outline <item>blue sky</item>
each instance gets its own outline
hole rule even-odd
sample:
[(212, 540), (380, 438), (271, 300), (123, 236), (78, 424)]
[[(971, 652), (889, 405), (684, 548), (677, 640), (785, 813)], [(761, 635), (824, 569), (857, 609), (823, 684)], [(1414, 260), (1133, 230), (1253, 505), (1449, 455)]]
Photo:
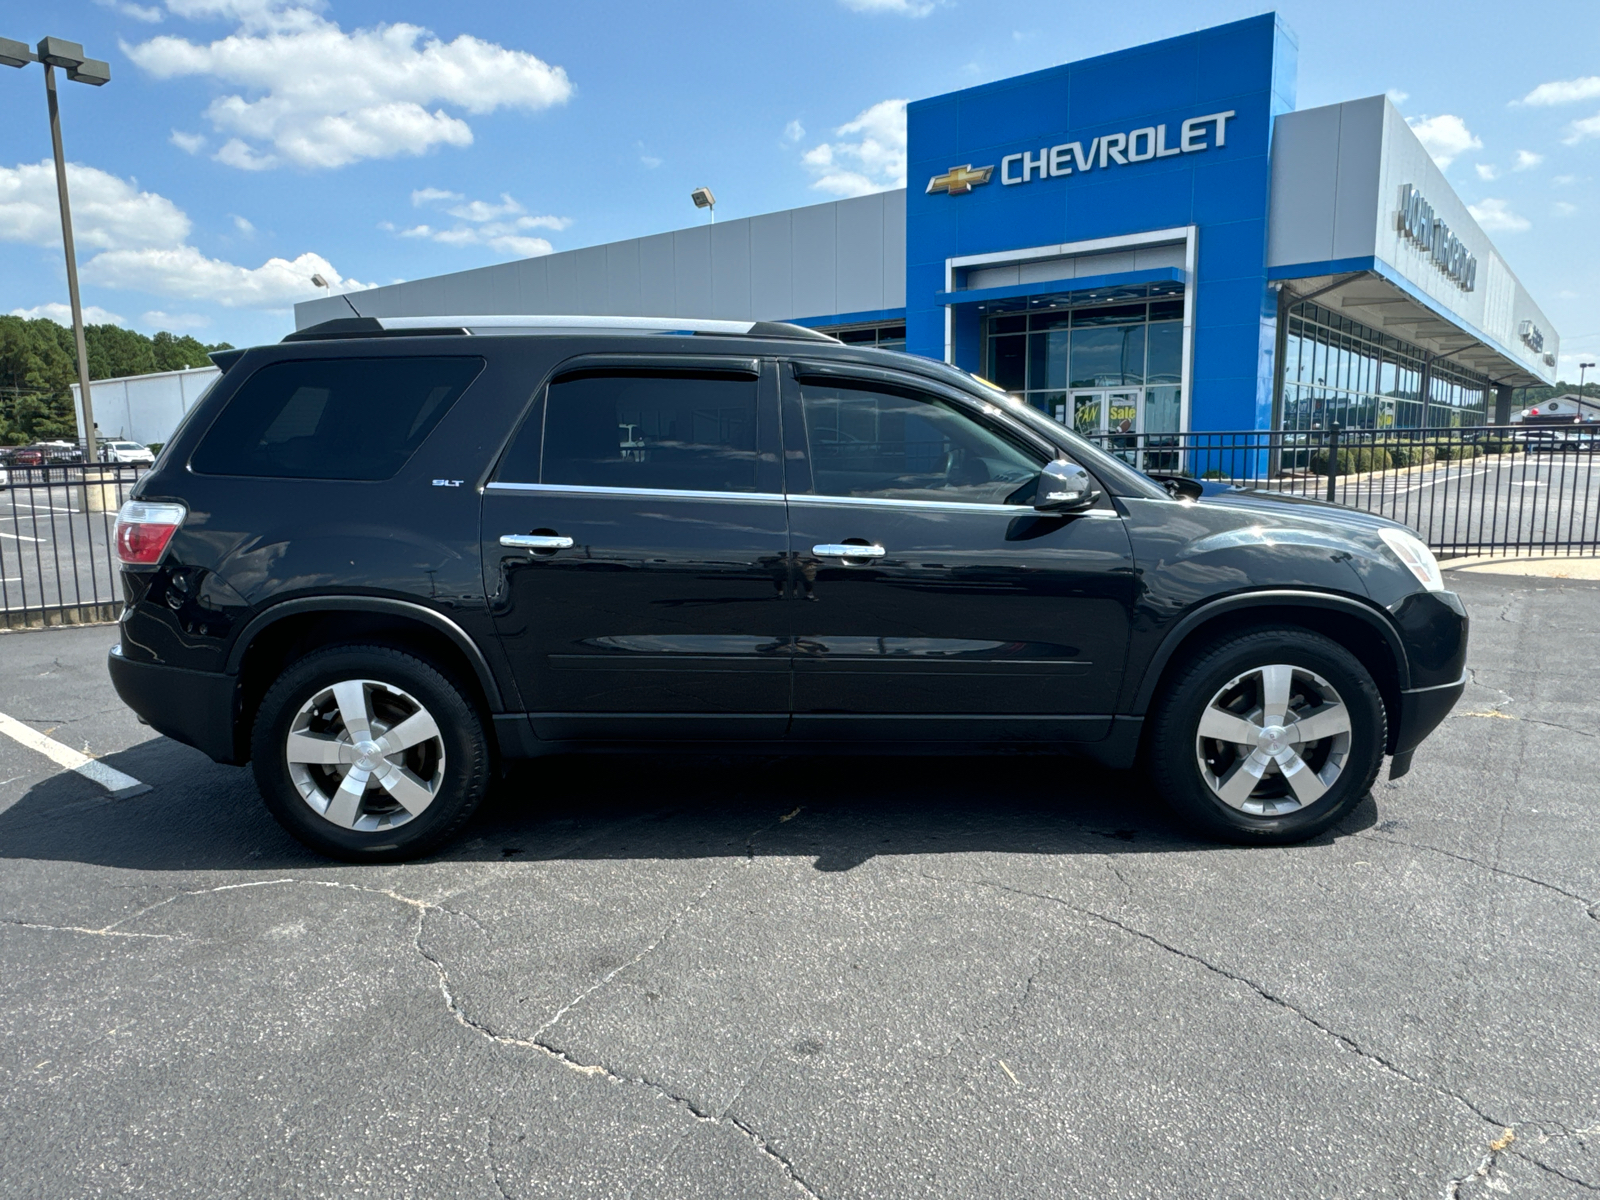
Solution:
[[(1268, 6), (1228, 0), (802, 0), (548, 3), (325, 0), (52, 0), (50, 6), (2, 0), (0, 35), (31, 42), (48, 33), (77, 41), (112, 65), (113, 83), (100, 89), (62, 82), (85, 302), (137, 329), (171, 328), (241, 344), (277, 338), (292, 327), (291, 302), (316, 294), (308, 278), (318, 271), (341, 287), (391, 282), (680, 227), (701, 219), (687, 197), (701, 183), (716, 189), (719, 217), (738, 217), (898, 184), (904, 171), (902, 102), (1264, 12)], [(1600, 255), (1595, 254), (1600, 153), (1600, 6), (1589, 0), (1489, 4), (1467, 0), (1288, 0), (1276, 7), (1300, 39), (1299, 107), (1390, 92), (1563, 336), (1562, 370), (1600, 349)], [(40, 69), (0, 72), (0, 312), (43, 310), (66, 301)]]

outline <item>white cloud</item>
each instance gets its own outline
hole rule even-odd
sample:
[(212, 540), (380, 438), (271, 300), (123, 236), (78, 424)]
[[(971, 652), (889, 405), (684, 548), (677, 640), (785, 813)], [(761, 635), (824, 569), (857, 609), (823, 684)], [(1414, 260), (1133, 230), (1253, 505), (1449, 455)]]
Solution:
[(659, 167), (663, 164), (663, 160), (659, 157), (648, 155), (640, 155), (640, 163), (648, 169), (654, 169)]
[(1552, 178), (1552, 183), (1559, 186), (1568, 186), (1574, 183), (1576, 178), (1574, 175), (1559, 175)]
[(224, 164), (255, 171), (286, 163), (309, 168), (332, 168), (363, 159), (422, 153), (438, 145), (466, 146), (474, 139), (469, 123), (437, 106), (447, 105), (477, 116), (505, 108), (535, 111), (565, 102), (574, 90), (564, 70), (534, 56), (465, 34), (445, 43), (423, 27), (401, 23), (347, 32), (304, 5), (274, 0), (167, 0), (169, 10), (181, 16), (229, 18), (241, 28), (207, 45), (168, 35), (123, 48), (137, 65), (158, 80), (198, 75), (242, 90), (217, 97), (204, 113), (218, 132), (232, 137), (215, 157)]
[(232, 220), (238, 232), (245, 236), (253, 236), (255, 232), (255, 227), (247, 218), (234, 214)]
[(841, 140), (821, 144), (803, 153), (802, 162), (817, 177), (812, 188), (842, 196), (856, 196), (906, 185), (906, 99), (890, 99), (878, 102), (835, 131)]
[(1443, 114), (1433, 117), (1408, 118), (1407, 122), (1437, 165), (1444, 170), (1458, 156), (1468, 151), (1482, 148), (1482, 141), (1469, 131), (1461, 117), (1450, 114)]
[(169, 140), (172, 144), (192, 155), (198, 153), (205, 145), (207, 140), (204, 134), (183, 132), (175, 129), (171, 131)]
[[(72, 315), (70, 305), (58, 302), (52, 302), (28, 308), (12, 309), (10, 315), (30, 320), (46, 318), (66, 326), (72, 326)], [(98, 306), (90, 305), (82, 308), (83, 318), (86, 325), (97, 325), (108, 324), (120, 326), (126, 323), (123, 317)]]
[(839, 0), (844, 6), (854, 11), (868, 13), (888, 13), (913, 17), (921, 17), (927, 15), (934, 7), (932, 0)]
[[(529, 234), (533, 229), (564, 230), (572, 224), (571, 218), (531, 214), (509, 194), (502, 193), (499, 204), (480, 200), (468, 200), (459, 193), (427, 188), (412, 192), (412, 205), (442, 207), (446, 215), (456, 218), (456, 224), (440, 229), (424, 222), (399, 231), (397, 236), (424, 239), (451, 246), (486, 246), (501, 253), (522, 257), (533, 257), (551, 253), (554, 248), (547, 239)], [(394, 230), (392, 224), (386, 222), (379, 226)]]
[[(188, 216), (166, 197), (138, 190), (136, 183), (81, 164), (68, 164), (76, 242), (80, 248), (100, 251), (81, 266), (82, 276), (87, 283), (191, 300), (206, 300), (228, 307), (284, 308), (291, 302), (321, 294), (309, 281), (318, 272), (333, 283), (335, 292), (370, 286), (345, 279), (320, 255), (305, 253), (291, 262), (277, 257), (254, 269), (207, 257), (187, 242), (192, 227)], [(0, 168), (0, 241), (57, 247), (61, 238), (52, 162)]]
[(1386, 94), (1389, 101), (1398, 107), (1406, 101), (1409, 97), (1409, 93), (1397, 88), (1389, 88)]
[(152, 24), (161, 22), (165, 15), (159, 7), (144, 6), (119, 0), (94, 0), (97, 5), (140, 22)]
[(181, 313), (171, 314), (158, 310), (153, 310), (143, 314), (139, 321), (142, 325), (175, 332), (203, 329), (211, 324), (210, 319), (202, 315)]
[(783, 137), (786, 142), (797, 143), (805, 138), (805, 130), (803, 125), (797, 118), (788, 122), (784, 130)]
[(1569, 202), (1563, 201), (1555, 201), (1552, 207), (1556, 214), (1562, 216), (1570, 216), (1578, 211), (1578, 206)]
[(241, 139), (233, 138), (223, 145), (214, 156), (214, 160), (238, 169), (255, 171), (269, 169), (277, 165), (278, 159), (272, 154), (261, 155)]
[(1553, 106), (1576, 102), (1600, 95), (1600, 76), (1590, 76), (1566, 81), (1554, 81), (1541, 84), (1516, 103), (1534, 106)]
[(323, 256), (307, 251), (291, 261), (275, 256), (258, 268), (248, 268), (208, 257), (191, 245), (160, 249), (114, 250), (102, 253), (84, 267), (85, 280), (102, 286), (139, 291), (193, 301), (208, 301), (226, 307), (283, 309), (295, 302), (326, 294), (310, 282), (312, 276), (319, 274), (329, 282), (334, 294), (375, 286), (344, 278)]
[(1544, 160), (1544, 155), (1524, 150), (1517, 150), (1512, 170), (1521, 171), (1531, 169), (1541, 164)]
[(1477, 205), (1468, 205), (1468, 211), (1484, 230), (1490, 232), (1521, 232), (1530, 228), (1530, 221), (1512, 212), (1506, 200), (1487, 198)]
[(1600, 113), (1595, 116), (1572, 122), (1568, 136), (1563, 139), (1564, 143), (1570, 145), (1575, 144), (1592, 137), (1600, 137)]
[(415, 189), (411, 194), (411, 202), (414, 207), (443, 201), (460, 201), (465, 199), (463, 194), (446, 190), (431, 188)]
[[(169, 245), (183, 241), (190, 231), (190, 220), (175, 204), (160, 195), (137, 190), (137, 184), (85, 165), (73, 163), (67, 167), (75, 240), (79, 248), (110, 249), (131, 246)], [(52, 247), (61, 245), (61, 228), (53, 162), (47, 159), (35, 164), (25, 164), (12, 168), (0, 167), (0, 240)]]
[(1491, 181), (1497, 178), (1499, 174), (1498, 168), (1491, 164), (1481, 164), (1475, 164), (1475, 171), (1479, 179), (1483, 181)]

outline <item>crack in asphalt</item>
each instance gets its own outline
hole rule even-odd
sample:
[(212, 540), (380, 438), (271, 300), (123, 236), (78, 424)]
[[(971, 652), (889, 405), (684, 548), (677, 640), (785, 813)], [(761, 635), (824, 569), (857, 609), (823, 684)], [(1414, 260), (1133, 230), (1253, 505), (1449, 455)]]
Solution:
[(1364, 833), (1351, 833), (1341, 830), (1347, 836), (1360, 840), (1366, 840), (1435, 853), (1479, 868), (1485, 871), (1535, 885), (1577, 902), (1584, 906), (1588, 917), (1600, 923), (1600, 902), (1570, 891), (1557, 885), (1541, 879), (1509, 870), (1466, 855), (1429, 845)]
[(679, 910), (656, 937), (635, 955), (611, 970), (557, 1009), (555, 1013), (535, 1029), (532, 1036), (536, 1038), (545, 1033), (571, 1011), (596, 992), (604, 988), (619, 974), (642, 961), (667, 940), (691, 912), (698, 908), (723, 881), (723, 875), (714, 874), (698, 894)]
[[(698, 1124), (727, 1125), (739, 1131), (762, 1156), (774, 1164), (808, 1200), (822, 1200), (820, 1195), (799, 1172), (792, 1162), (751, 1126), (731, 1114), (731, 1106), (742, 1094), (748, 1079), (721, 1115), (701, 1109), (696, 1103), (649, 1076), (625, 1076), (603, 1065), (583, 1063), (538, 1036), (565, 1013), (660, 946), (723, 879), (715, 878), (671, 920), (661, 934), (633, 959), (612, 971), (561, 1008), (532, 1038), (504, 1034), (464, 1012), (451, 989), (449, 971), (443, 960), (423, 944), (428, 912), (442, 912), (483, 926), (469, 914), (432, 902), (404, 895), (393, 889), (333, 881), (281, 877), (183, 891), (151, 904), (103, 928), (44, 925), (0, 918), (0, 924), (31, 928), (54, 929), (101, 936), (179, 940), (175, 935), (120, 931), (116, 928), (186, 897), (211, 896), (233, 891), (276, 886), (298, 885), (347, 890), (383, 897), (410, 908), (415, 914), (411, 948), (436, 972), (439, 991), (448, 1012), (461, 1026), (495, 1043), (534, 1050), (578, 1073), (646, 1088), (689, 1114)], [(751, 833), (746, 845), (780, 821)], [(495, 1182), (503, 1197), (507, 1195), (497, 1175)]]
[[(1470, 1100), (1411, 1072), (1361, 1044), (1356, 1039), (1325, 1024), (1288, 1000), (1249, 978), (1212, 962), (1199, 955), (1168, 943), (1152, 934), (1118, 919), (1047, 893), (1035, 892), (990, 880), (973, 880), (977, 885), (1055, 904), (1110, 926), (1251, 990), (1264, 1000), (1291, 1013), (1353, 1053), (1403, 1080), (1460, 1104), (1486, 1123), (1504, 1128), (1506, 1124), (1495, 1120)], [(924, 873), (926, 878), (942, 882), (953, 881)]]
[(60, 925), (38, 922), (29, 922), (11, 918), (2, 918), (0, 925), (24, 929), (68, 932), (103, 937), (118, 938), (187, 941), (192, 939), (180, 938), (175, 935), (118, 931), (109, 926), (99, 928), (71, 925)]
[(1473, 1172), (1466, 1175), (1448, 1180), (1442, 1192), (1443, 1200), (1460, 1200), (1460, 1186), (1478, 1178), (1487, 1181), (1498, 1163), (1499, 1157), (1517, 1139), (1513, 1128), (1505, 1127), (1499, 1137), (1489, 1143), (1487, 1152)]

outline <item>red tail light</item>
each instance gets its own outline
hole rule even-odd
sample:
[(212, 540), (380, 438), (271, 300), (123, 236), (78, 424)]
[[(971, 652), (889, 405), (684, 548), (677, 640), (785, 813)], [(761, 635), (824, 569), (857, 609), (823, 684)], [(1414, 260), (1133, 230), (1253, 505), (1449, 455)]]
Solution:
[(186, 509), (182, 504), (127, 501), (119, 512), (115, 530), (115, 542), (118, 558), (124, 565), (154, 565), (160, 560), (169, 543), (186, 516)]

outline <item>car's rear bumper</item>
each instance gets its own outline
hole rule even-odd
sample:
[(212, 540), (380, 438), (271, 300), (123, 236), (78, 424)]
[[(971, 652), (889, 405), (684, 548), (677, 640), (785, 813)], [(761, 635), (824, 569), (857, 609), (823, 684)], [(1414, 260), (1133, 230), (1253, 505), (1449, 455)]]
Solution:
[(1397, 778), (1409, 771), (1415, 750), (1445, 718), (1461, 697), (1468, 681), (1468, 676), (1464, 674), (1453, 683), (1400, 692), (1399, 712), (1395, 716), (1396, 728), (1390, 778)]
[(217, 762), (235, 764), (242, 761), (235, 743), (237, 677), (221, 673), (196, 671), (159, 664), (132, 661), (122, 655), (120, 643), (109, 650), (108, 669), (117, 694), (138, 716), (158, 732), (199, 749)]

